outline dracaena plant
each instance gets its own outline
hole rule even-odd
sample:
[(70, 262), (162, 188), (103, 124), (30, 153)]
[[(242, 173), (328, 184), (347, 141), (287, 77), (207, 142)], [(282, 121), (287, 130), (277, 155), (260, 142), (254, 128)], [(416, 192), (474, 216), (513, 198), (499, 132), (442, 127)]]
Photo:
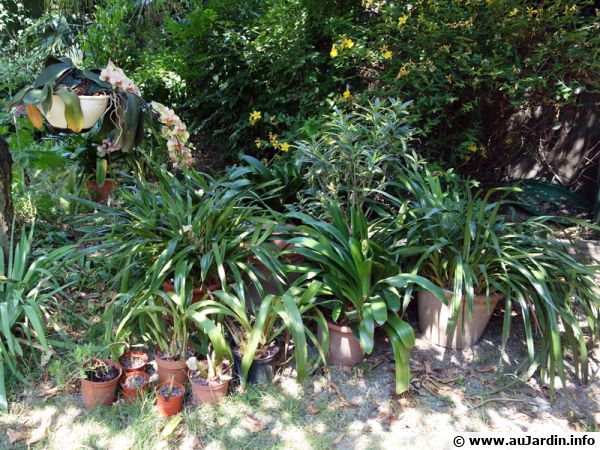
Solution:
[[(598, 337), (599, 311), (598, 289), (594, 277), (597, 269), (578, 262), (569, 252), (573, 248), (559, 239), (555, 230), (545, 223), (551, 218), (534, 218), (521, 222), (513, 221), (509, 203), (501, 198), (502, 191), (512, 191), (516, 188), (498, 189), (472, 194), (467, 185), (451, 194), (444, 187), (445, 182), (441, 174), (432, 174), (424, 165), (411, 171), (413, 198), (408, 209), (409, 213), (398, 227), (397, 239), (406, 239), (408, 245), (420, 249), (421, 254), (413, 269), (439, 286), (452, 292), (452, 297), (448, 302), (452, 310), (451, 328), (460, 325), (458, 320), (460, 304), (465, 302), (468, 318), (472, 316), (474, 295), (504, 294), (504, 321), (502, 340), (503, 347), (509, 339), (513, 309), (518, 308), (523, 321), (530, 362), (541, 366), (543, 375), (548, 374), (552, 391), (556, 374), (564, 379), (564, 360), (570, 354), (577, 373), (586, 381), (588, 376), (588, 348), (584, 327), (588, 329), (591, 343)], [(586, 327), (582, 325), (580, 318), (585, 319)], [(536, 346), (535, 334), (540, 338)]]
[(46, 323), (53, 296), (65, 286), (58, 285), (48, 268), (59, 261), (68, 253), (73, 250), (73, 246), (66, 246), (33, 259), (31, 247), (33, 240), (33, 226), (27, 234), (24, 230), (19, 241), (12, 235), (9, 251), (6, 256), (0, 246), (0, 316), (2, 324), (0, 328), (0, 410), (6, 412), (8, 404), (5, 382), (6, 371), (9, 371), (23, 381), (23, 375), (19, 367), (19, 359), (24, 357), (27, 351), (35, 353), (40, 350), (44, 353), (50, 352), (46, 335)]
[[(283, 340), (287, 336), (293, 338), (294, 358), (298, 380), (302, 381), (311, 370), (308, 353), (307, 337), (315, 346), (319, 355), (312, 369), (325, 362), (325, 354), (322, 349), (328, 344), (328, 331), (325, 318), (318, 308), (320, 302), (317, 296), (321, 288), (320, 282), (313, 282), (305, 287), (293, 286), (281, 296), (265, 295), (258, 306), (251, 302), (247, 301), (243, 284), (236, 283), (233, 292), (221, 291), (215, 292), (215, 299), (202, 302), (201, 313), (217, 317), (221, 316), (242, 360), (241, 365), (242, 369), (241, 378), (242, 386), (246, 386), (248, 373), (254, 359), (267, 356), (270, 347), (279, 339)], [(309, 326), (311, 320), (320, 329), (325, 343), (323, 346)]]
[(302, 222), (296, 229), (302, 236), (289, 240), (296, 247), (293, 251), (307, 258), (324, 285), (324, 294), (331, 306), (331, 319), (351, 327), (358, 338), (363, 350), (368, 354), (373, 351), (375, 326), (381, 326), (390, 339), (396, 362), (396, 392), (401, 393), (408, 389), (410, 380), (409, 361), (410, 351), (416, 342), (413, 328), (402, 319), (402, 290), (411, 282), (443, 299), (443, 291), (425, 278), (409, 273), (402, 273), (398, 263), (398, 251), (410, 253), (406, 248), (394, 249), (386, 245), (387, 229), (379, 230), (377, 224), (369, 225), (364, 212), (359, 208), (350, 208), (350, 220), (346, 219), (339, 204), (331, 201), (327, 209), (329, 221), (315, 219), (303, 213), (293, 213), (289, 215)]

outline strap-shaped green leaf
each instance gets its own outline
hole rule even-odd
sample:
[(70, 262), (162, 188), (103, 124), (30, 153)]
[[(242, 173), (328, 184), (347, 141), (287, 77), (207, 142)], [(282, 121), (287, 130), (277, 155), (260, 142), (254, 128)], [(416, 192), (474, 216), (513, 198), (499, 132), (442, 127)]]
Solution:
[(83, 116), (79, 96), (71, 90), (61, 86), (56, 92), (56, 95), (60, 97), (65, 106), (65, 118), (69, 129), (75, 132), (80, 132), (83, 127)]

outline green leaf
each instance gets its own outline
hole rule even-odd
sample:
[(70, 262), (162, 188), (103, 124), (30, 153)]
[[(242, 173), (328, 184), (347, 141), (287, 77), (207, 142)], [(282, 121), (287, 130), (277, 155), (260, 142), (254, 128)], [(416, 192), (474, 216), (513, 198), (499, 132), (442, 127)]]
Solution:
[(83, 129), (83, 117), (79, 96), (69, 89), (62, 87), (56, 91), (56, 95), (59, 96), (65, 105), (65, 118), (69, 129), (78, 133)]
[(383, 325), (387, 320), (388, 315), (387, 312), (387, 306), (386, 302), (381, 299), (375, 299), (371, 304), (371, 309), (373, 313), (373, 316), (378, 325)]
[(96, 181), (98, 185), (100, 188), (104, 186), (106, 180), (107, 174), (107, 160), (102, 158), (98, 158), (96, 162)]

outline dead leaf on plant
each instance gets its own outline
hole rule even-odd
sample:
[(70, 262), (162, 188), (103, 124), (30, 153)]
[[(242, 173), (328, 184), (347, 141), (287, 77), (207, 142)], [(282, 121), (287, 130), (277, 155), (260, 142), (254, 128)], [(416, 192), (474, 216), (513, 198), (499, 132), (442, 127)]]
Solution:
[(11, 429), (8, 429), (6, 433), (8, 437), (11, 444), (13, 444), (19, 441), (22, 441), (28, 438), (28, 433), (25, 431), (19, 431)]

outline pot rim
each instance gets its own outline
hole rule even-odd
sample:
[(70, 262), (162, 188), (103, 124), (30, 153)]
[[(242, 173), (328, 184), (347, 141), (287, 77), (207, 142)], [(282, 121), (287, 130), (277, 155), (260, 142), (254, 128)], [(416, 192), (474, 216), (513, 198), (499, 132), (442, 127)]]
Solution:
[[(202, 390), (206, 390), (210, 391), (217, 390), (228, 384), (231, 380), (227, 380), (218, 382), (218, 384), (214, 385), (203, 385), (198, 382), (194, 381), (195, 380), (191, 377), (190, 377), (188, 372), (188, 377), (192, 383), (193, 386)], [(205, 378), (204, 381), (206, 381)]]
[(119, 371), (118, 375), (114, 378), (108, 381), (99, 382), (93, 381), (87, 379), (87, 378), (80, 377), (81, 382), (89, 383), (95, 386), (107, 386), (114, 383), (118, 383), (123, 374), (123, 368), (117, 363), (109, 359), (93, 359), (96, 360), (101, 361), (110, 365), (118, 369)]
[(184, 397), (185, 395), (185, 386), (180, 383), (176, 382), (171, 382), (167, 381), (159, 384), (155, 387), (155, 392), (157, 396), (165, 400), (167, 400), (164, 396), (160, 395), (159, 390), (163, 385), (172, 385), (175, 387), (179, 388), (182, 392), (181, 394), (173, 397), (169, 397), (169, 399), (174, 398)]
[[(123, 374), (119, 380), (119, 385), (123, 388), (127, 389), (128, 390), (137, 390), (149, 385), (150, 381), (150, 375), (145, 372), (141, 371), (134, 371), (130, 372), (127, 372)], [(147, 383), (143, 385), (136, 388), (129, 388), (126, 386), (124, 386), (124, 381), (128, 378), (134, 377), (132, 376), (142, 376), (147, 382)]]
[[(91, 99), (106, 100), (109, 96), (110, 95), (101, 93), (97, 95), (85, 95), (75, 94), (81, 99), (86, 99), (84, 100)], [(57, 94), (53, 93), (53, 97), (58, 97), (60, 98)]]
[[(273, 360), (278, 355), (280, 351), (280, 347), (277, 345), (275, 345), (275, 352), (270, 356), (265, 357), (261, 358), (256, 358), (256, 356), (253, 360), (253, 362), (259, 361), (260, 362), (269, 362)], [(243, 358), (243, 355), (239, 356), (236, 351), (233, 351), (233, 355), (234, 359), (238, 359), (240, 362)]]
[(120, 363), (122, 358), (129, 354), (134, 354), (140, 356), (142, 356), (142, 359), (145, 360), (144, 366), (145, 365), (146, 365), (148, 361), (149, 357), (147, 353), (145, 351), (139, 350), (129, 350), (125, 352), (119, 357), (119, 361)]
[[(484, 294), (474, 295), (474, 301), (479, 302), (485, 302), (488, 298), (492, 301), (496, 301), (501, 299), (505, 297), (504, 293), (495, 291), (497, 292), (490, 292), (489, 297)], [(447, 299), (448, 298), (452, 298), (454, 292), (446, 289), (442, 288)], [(421, 290), (418, 292), (422, 292), (431, 294), (431, 292), (426, 290)], [(464, 294), (463, 299), (464, 301)]]
[(347, 326), (342, 325), (338, 325), (332, 322), (328, 321), (327, 322), (328, 328), (331, 330), (346, 334), (353, 334), (353, 332), (351, 328)]

